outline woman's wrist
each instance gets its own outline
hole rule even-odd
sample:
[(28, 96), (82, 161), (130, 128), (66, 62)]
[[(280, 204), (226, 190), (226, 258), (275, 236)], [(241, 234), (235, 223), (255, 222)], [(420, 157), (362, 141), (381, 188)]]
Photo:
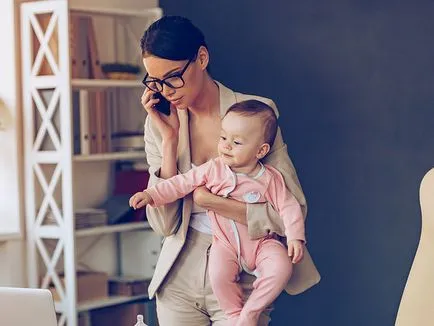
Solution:
[(177, 149), (178, 143), (176, 139), (171, 141), (163, 141), (162, 146), (163, 147), (162, 160), (160, 172), (160, 178), (165, 179), (169, 178), (177, 174)]
[(175, 151), (177, 150), (178, 142), (178, 137), (170, 137), (172, 138), (163, 139), (162, 141), (162, 145), (163, 151), (167, 151), (167, 150), (171, 151), (175, 150)]
[(245, 203), (232, 199), (220, 197), (211, 193), (203, 196), (201, 202), (203, 203), (203, 207), (207, 209), (215, 212), (218, 214), (234, 220), (235, 221), (242, 224), (247, 225), (247, 220), (246, 216), (247, 208)]

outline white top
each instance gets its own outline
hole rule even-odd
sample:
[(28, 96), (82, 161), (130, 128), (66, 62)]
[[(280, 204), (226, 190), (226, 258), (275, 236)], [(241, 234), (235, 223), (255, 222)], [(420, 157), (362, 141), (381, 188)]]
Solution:
[[(212, 232), (210, 219), (206, 212), (206, 210), (201, 207), (197, 205), (193, 202), (192, 212), (190, 220), (189, 226), (198, 231), (201, 232), (212, 235)], [(193, 163), (191, 164), (194, 169), (195, 165)]]

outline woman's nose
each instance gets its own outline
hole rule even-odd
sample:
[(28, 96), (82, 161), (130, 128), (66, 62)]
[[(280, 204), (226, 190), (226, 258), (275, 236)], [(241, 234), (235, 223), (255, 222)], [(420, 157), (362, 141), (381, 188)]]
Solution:
[(176, 90), (171, 88), (164, 84), (163, 85), (163, 89), (161, 93), (167, 98), (172, 96), (176, 91)]

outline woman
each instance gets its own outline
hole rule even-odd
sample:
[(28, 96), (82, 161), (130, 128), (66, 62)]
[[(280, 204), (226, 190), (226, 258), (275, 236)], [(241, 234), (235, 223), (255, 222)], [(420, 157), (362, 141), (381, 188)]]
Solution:
[[(197, 166), (217, 156), (217, 145), (220, 134), (220, 120), (230, 106), (236, 102), (255, 98), (267, 103), (277, 111), (273, 102), (268, 99), (234, 92), (212, 79), (208, 72), (209, 54), (203, 34), (187, 19), (175, 16), (162, 17), (150, 26), (141, 39), (143, 62), (147, 72), (144, 81), (146, 88), (141, 100), (148, 115), (145, 125), (145, 146), (150, 175), (149, 185), (153, 185), (180, 172), (185, 173), (193, 166)], [(157, 312), (160, 326), (183, 325), (226, 325), (226, 319), (212, 292), (208, 277), (208, 255), (212, 240), (210, 222), (205, 210), (211, 210), (247, 225), (252, 238), (259, 238), (271, 232), (283, 235), (283, 228), (278, 215), (269, 204), (247, 204), (230, 199), (218, 197), (201, 188), (183, 199), (163, 207), (155, 208), (147, 207), (147, 218), (153, 229), (165, 237), (159, 259), (149, 289), (149, 296), (157, 296)], [(298, 200), (306, 215), (306, 203), (293, 166), (289, 158), (279, 130), (271, 151), (264, 161), (278, 169), (283, 175), (288, 188)], [(305, 258), (295, 268), (287, 291), (292, 294), (300, 293), (319, 281), (319, 275), (306, 250)], [(160, 92), (171, 104), (169, 116), (156, 111), (159, 100), (153, 95)], [(242, 274), (241, 280), (248, 296), (253, 280), (250, 275)], [(268, 325), (269, 317), (263, 315), (259, 325)]]

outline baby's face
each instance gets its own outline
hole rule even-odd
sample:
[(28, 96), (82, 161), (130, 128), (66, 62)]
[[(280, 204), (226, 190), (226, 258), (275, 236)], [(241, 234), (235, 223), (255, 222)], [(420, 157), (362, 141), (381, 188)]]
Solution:
[(263, 130), (262, 119), (258, 117), (250, 117), (242, 116), (236, 113), (229, 112), (222, 120), (222, 126), (218, 150), (219, 154), (227, 165), (233, 168), (240, 168), (255, 164), (258, 160), (258, 156), (261, 145), (264, 143), (263, 136)]

